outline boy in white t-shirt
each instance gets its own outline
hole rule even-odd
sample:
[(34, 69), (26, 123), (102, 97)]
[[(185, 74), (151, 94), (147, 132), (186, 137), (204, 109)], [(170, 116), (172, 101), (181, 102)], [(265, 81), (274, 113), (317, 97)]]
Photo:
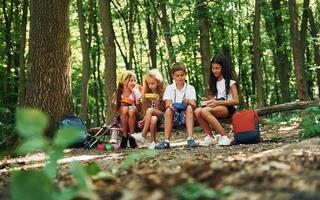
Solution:
[(170, 141), (172, 130), (173, 124), (178, 125), (185, 124), (186, 126), (188, 135), (187, 144), (189, 147), (193, 147), (197, 146), (193, 138), (193, 131), (194, 123), (193, 110), (196, 106), (196, 92), (193, 86), (186, 82), (186, 66), (182, 63), (177, 62), (172, 65), (171, 71), (171, 75), (174, 80), (172, 84), (166, 87), (163, 98), (165, 102), (165, 127), (164, 125), (165, 139), (160, 144), (155, 147), (157, 149), (165, 149), (170, 148)]

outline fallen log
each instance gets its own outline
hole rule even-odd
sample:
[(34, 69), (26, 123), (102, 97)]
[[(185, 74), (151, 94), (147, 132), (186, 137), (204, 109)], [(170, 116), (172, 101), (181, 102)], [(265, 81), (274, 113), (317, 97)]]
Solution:
[(278, 112), (291, 111), (291, 110), (304, 109), (311, 106), (320, 106), (320, 99), (316, 99), (316, 100), (309, 101), (305, 101), (293, 102), (281, 104), (270, 106), (258, 109), (255, 109), (259, 116), (269, 115), (270, 114)]

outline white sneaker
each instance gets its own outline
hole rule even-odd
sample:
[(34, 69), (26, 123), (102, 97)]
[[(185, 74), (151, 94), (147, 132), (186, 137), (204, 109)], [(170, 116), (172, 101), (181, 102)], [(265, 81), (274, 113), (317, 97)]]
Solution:
[(145, 140), (145, 138), (141, 136), (143, 135), (140, 133), (135, 133), (131, 135), (136, 141), (142, 144), (144, 144)]
[(231, 144), (232, 140), (230, 139), (225, 135), (224, 135), (222, 136), (221, 136), (217, 138), (218, 140), (218, 145), (221, 146), (227, 146)]
[(203, 146), (207, 147), (211, 145), (215, 142), (215, 139), (212, 137), (208, 135), (204, 138), (204, 140), (199, 143), (199, 146)]
[(111, 130), (111, 140), (110, 138), (109, 143), (111, 143), (116, 144), (117, 142), (118, 130)]
[(156, 144), (157, 145), (153, 140), (152, 142), (148, 148), (149, 149), (155, 149)]

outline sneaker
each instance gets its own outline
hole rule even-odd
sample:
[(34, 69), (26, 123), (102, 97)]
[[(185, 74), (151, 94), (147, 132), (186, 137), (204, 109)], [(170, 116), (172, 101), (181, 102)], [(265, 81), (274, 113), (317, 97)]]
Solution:
[(199, 143), (199, 146), (202, 146), (207, 147), (214, 144), (215, 140), (214, 138), (208, 135), (204, 138), (204, 140)]
[(117, 142), (118, 131), (114, 130), (112, 130), (111, 136), (111, 140), (110, 138), (109, 143), (114, 144), (118, 143)]
[(231, 144), (232, 140), (230, 139), (225, 135), (218, 137), (218, 145), (221, 146), (227, 146)]
[(155, 149), (155, 148), (157, 144), (153, 141), (152, 142), (148, 148), (149, 149)]
[(127, 147), (128, 139), (128, 137), (124, 137), (124, 135), (121, 140), (120, 147), (123, 149)]
[(163, 141), (159, 144), (155, 146), (155, 149), (165, 149), (170, 148), (170, 143), (169, 142), (164, 140), (165, 141)]
[(191, 147), (196, 147), (197, 145), (197, 144), (193, 138), (189, 138), (188, 140), (187, 138), (187, 146), (193, 148)]
[(131, 136), (129, 136), (128, 140), (130, 148), (134, 148), (133, 149), (137, 148), (137, 144), (135, 139)]
[(145, 139), (142, 135), (141, 133), (135, 133), (131, 135), (136, 141), (142, 144), (144, 144), (145, 140)]

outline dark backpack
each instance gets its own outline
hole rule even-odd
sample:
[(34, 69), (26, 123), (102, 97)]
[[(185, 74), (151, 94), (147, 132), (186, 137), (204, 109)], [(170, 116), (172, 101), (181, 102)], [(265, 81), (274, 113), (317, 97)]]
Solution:
[(85, 124), (81, 118), (76, 116), (65, 116), (61, 118), (60, 119), (58, 123), (59, 133), (60, 135), (60, 129), (69, 127), (78, 129), (78, 133), (80, 137), (80, 139), (76, 141), (72, 144), (67, 147), (70, 148), (78, 148), (85, 147), (87, 143), (87, 130)]
[(260, 129), (258, 119), (259, 121), (259, 117), (256, 111), (252, 110), (241, 110), (243, 111), (236, 112), (232, 117), (232, 122), (235, 141), (238, 144), (248, 144), (259, 143), (260, 141)]

